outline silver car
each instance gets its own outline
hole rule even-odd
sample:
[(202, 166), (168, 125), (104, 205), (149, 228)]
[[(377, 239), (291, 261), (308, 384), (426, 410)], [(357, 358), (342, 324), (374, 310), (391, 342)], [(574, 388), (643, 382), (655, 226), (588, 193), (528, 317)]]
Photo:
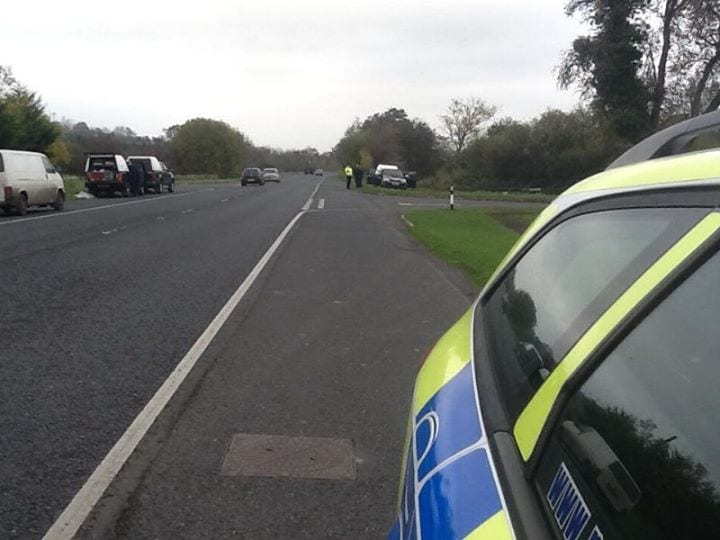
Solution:
[(265, 182), (271, 181), (280, 183), (280, 177), (278, 169), (274, 168), (265, 168), (262, 172), (262, 177)]

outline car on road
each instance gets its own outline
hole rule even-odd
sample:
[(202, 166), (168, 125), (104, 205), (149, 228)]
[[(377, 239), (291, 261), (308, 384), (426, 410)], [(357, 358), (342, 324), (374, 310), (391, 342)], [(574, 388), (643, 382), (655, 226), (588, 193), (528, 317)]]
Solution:
[(536, 218), (491, 277), (470, 310), (439, 340), (422, 364), (415, 382), (396, 519), (390, 538), (564, 539), (568, 540), (716, 538), (720, 529), (720, 432), (715, 415), (720, 408), (720, 375), (718, 317), (720, 310), (720, 150), (690, 152), (692, 141), (708, 131), (720, 129), (719, 111), (669, 127), (631, 148), (604, 171), (569, 188)]
[(86, 153), (85, 176), (85, 185), (88, 192), (92, 195), (98, 197), (105, 195), (111, 195), (116, 192), (124, 196), (128, 196), (130, 191), (129, 174), (129, 170), (127, 162), (121, 155), (112, 153)]
[(136, 163), (142, 166), (145, 172), (145, 176), (143, 186), (145, 190), (151, 189), (157, 194), (161, 194), (165, 188), (169, 192), (174, 192), (174, 174), (167, 170), (156, 156), (128, 156), (127, 160), (128, 164)]
[(24, 216), (29, 206), (38, 206), (42, 207), (51, 206), (57, 210), (63, 210), (65, 198), (65, 189), (62, 177), (50, 160), (43, 154), (34, 152), (0, 149), (0, 206), (5, 214), (13, 212)]
[(279, 172), (277, 168), (265, 168), (262, 172), (262, 177), (265, 182), (270, 181), (280, 183), (280, 177)]
[(317, 176), (324, 176), (325, 173), (323, 169), (317, 169), (314, 171), (314, 175)]
[(245, 186), (249, 183), (255, 183), (260, 185), (264, 185), (264, 181), (262, 172), (260, 168), (254, 167), (248, 167), (243, 170), (241, 178), (241, 185)]
[(402, 189), (407, 189), (407, 180), (400, 169), (385, 169), (381, 171), (380, 179), (380, 186), (385, 188)]

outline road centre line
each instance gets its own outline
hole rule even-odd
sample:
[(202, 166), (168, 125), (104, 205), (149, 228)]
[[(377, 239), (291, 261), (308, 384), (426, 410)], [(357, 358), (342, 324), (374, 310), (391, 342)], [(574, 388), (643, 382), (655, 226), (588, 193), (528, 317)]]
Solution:
[[(111, 204), (95, 207), (63, 212), (49, 213), (45, 215), (7, 221), (0, 221), (0, 226), (5, 225), (9, 225), (56, 217), (60, 217), (82, 213), (96, 211), (109, 208), (113, 208), (136, 204), (146, 203), (161, 200), (167, 200), (169, 197), (155, 197), (155, 198), (131, 201), (115, 204)], [(186, 193), (174, 194), (170, 197), (174, 198), (185, 196), (190, 194), (190, 192)]]
[(309, 209), (313, 199), (324, 179), (316, 185), (314, 191), (299, 213), (289, 222), (238, 288), (195, 342), (175, 368), (82, 486), (62, 513), (44, 535), (43, 540), (71, 540), (78, 531), (105, 492), (202, 355), (240, 302), (250, 289), (279, 247), (298, 221)]
[(323, 198), (319, 199), (317, 207), (319, 209), (324, 209), (325, 205), (325, 200), (326, 199)]

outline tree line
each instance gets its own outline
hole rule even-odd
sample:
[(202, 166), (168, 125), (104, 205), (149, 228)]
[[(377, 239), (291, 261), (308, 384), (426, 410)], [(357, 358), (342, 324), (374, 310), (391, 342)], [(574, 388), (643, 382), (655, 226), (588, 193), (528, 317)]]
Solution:
[(215, 175), (220, 178), (238, 176), (244, 166), (274, 167), (288, 171), (299, 171), (308, 168), (331, 168), (335, 166), (332, 155), (322, 154), (313, 148), (289, 150), (257, 146), (242, 132), (222, 121), (204, 118), (195, 118), (163, 130), (162, 135), (151, 137), (138, 135), (130, 127), (120, 126), (110, 129), (90, 126), (85, 122), (53, 121), (47, 113), (39, 95), (18, 82), (9, 67), (0, 66), (0, 148), (45, 152), (62, 171), (74, 174), (84, 173), (85, 154), (89, 152), (111, 152), (123, 155), (155, 155), (180, 174), (201, 175)]
[(477, 97), (451, 100), (435, 131), (420, 119), (409, 120), (404, 109), (391, 109), (354, 122), (334, 148), (339, 161), (374, 165), (389, 159), (405, 168), (416, 169), (423, 183), (440, 187), (451, 185), (466, 189), (513, 189), (536, 188), (559, 191), (581, 179), (602, 170), (622, 152), (650, 134), (680, 120), (717, 109), (720, 104), (720, 3), (716, 0), (569, 0), (565, 9), (567, 16), (581, 17), (588, 27), (588, 33), (577, 37), (563, 56), (556, 72), (559, 87), (578, 89), (581, 101), (573, 111), (548, 110), (529, 121), (497, 116), (498, 107)]

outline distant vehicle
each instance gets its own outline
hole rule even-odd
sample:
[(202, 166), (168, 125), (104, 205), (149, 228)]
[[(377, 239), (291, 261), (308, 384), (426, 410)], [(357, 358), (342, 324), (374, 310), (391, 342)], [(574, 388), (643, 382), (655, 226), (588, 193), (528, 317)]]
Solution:
[(382, 172), (385, 170), (394, 170), (399, 171), (400, 169), (397, 165), (385, 164), (378, 164), (375, 168), (368, 171), (367, 178), (367, 183), (372, 185), (381, 186), (382, 182)]
[(25, 215), (28, 206), (51, 206), (57, 210), (62, 210), (64, 206), (65, 192), (63, 179), (52, 163), (44, 154), (33, 152), (6, 150), (0, 150), (0, 202), (0, 206), (7, 215), (14, 210), (17, 215)]
[(274, 168), (265, 168), (262, 172), (262, 179), (265, 181), (280, 182), (280, 177), (278, 169)]
[(415, 171), (404, 171), (404, 176), (407, 181), (407, 187), (410, 188), (416, 188), (417, 182), (417, 176)]
[(325, 173), (323, 169), (317, 169), (314, 171), (314, 175), (317, 176), (324, 176)]
[(314, 170), (312, 167), (308, 166), (304, 168), (304, 174), (309, 175), (310, 175), (314, 174)]
[(381, 187), (399, 189), (407, 189), (407, 181), (401, 170), (395, 169), (384, 169), (381, 173)]
[(130, 192), (129, 178), (128, 177), (129, 169), (126, 161), (121, 155), (110, 153), (88, 153), (85, 166), (86, 188), (91, 195), (98, 197), (106, 194), (109, 195), (115, 192), (119, 192), (122, 196), (127, 197)]
[(174, 191), (174, 175), (161, 165), (161, 162), (154, 156), (128, 156), (127, 163), (138, 163), (142, 165), (145, 171), (145, 177), (143, 186), (145, 190), (151, 189), (158, 194), (162, 193), (164, 187), (166, 187), (168, 192)]
[(245, 186), (249, 183), (255, 183), (260, 185), (264, 185), (264, 181), (261, 169), (254, 167), (248, 167), (243, 170), (241, 178), (241, 185)]

